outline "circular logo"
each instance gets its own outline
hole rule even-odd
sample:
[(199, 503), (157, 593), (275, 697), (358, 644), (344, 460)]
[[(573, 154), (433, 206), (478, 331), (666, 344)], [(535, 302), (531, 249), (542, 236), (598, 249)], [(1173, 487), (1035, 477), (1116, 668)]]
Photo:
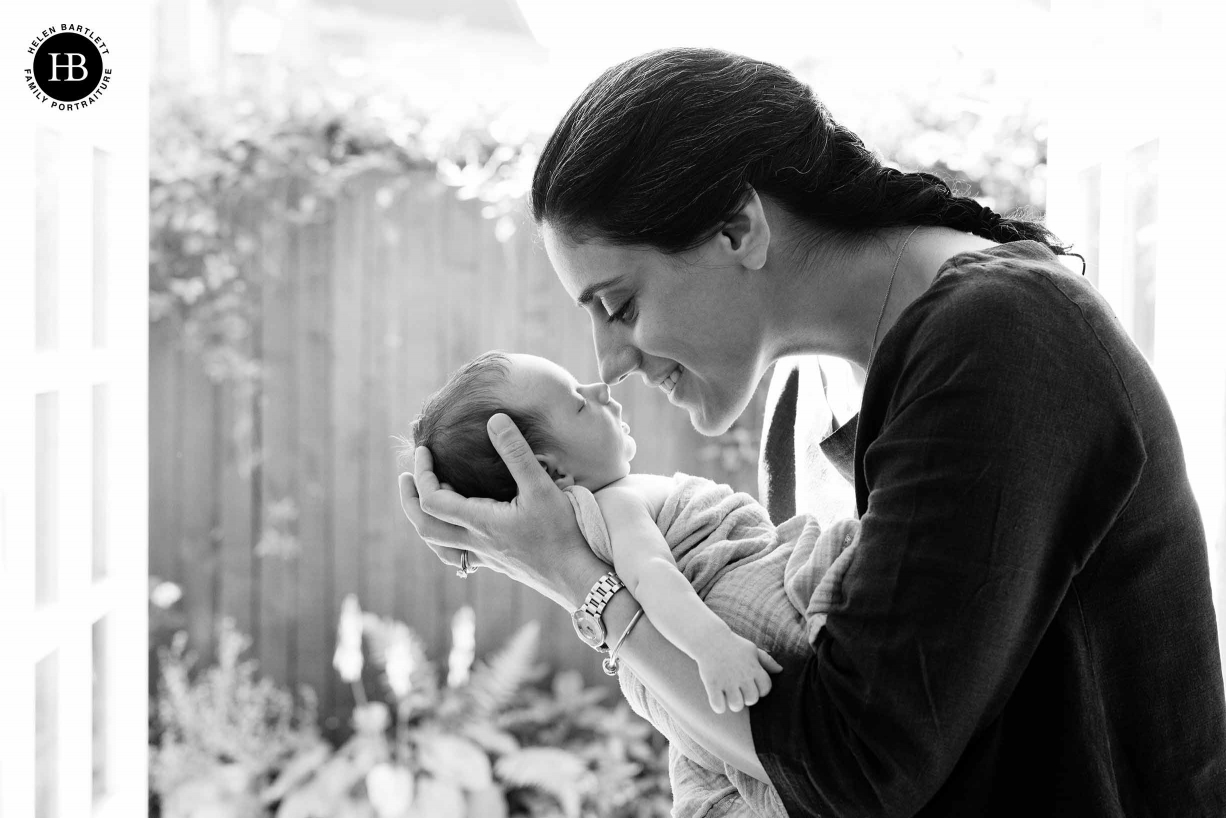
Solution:
[(62, 102), (74, 102), (84, 99), (94, 92), (103, 79), (103, 61), (98, 47), (92, 40), (81, 34), (65, 31), (46, 38), (36, 50), (33, 62), (33, 77), (38, 87), (47, 97)]
[(60, 111), (75, 111), (87, 108), (99, 101), (113, 78), (113, 69), (108, 66), (110, 50), (105, 40), (90, 27), (74, 23), (60, 23), (37, 32), (31, 39), (27, 51), (32, 59), (24, 69), (23, 81), (37, 102)]

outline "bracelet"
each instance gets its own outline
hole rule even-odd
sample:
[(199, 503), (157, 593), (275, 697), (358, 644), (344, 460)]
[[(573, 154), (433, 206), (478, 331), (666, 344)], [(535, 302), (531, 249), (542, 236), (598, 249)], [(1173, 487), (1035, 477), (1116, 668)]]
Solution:
[(603, 660), (602, 665), (604, 672), (610, 676), (616, 676), (619, 668), (619, 661), (617, 657), (617, 653), (622, 644), (643, 614), (643, 609), (641, 608), (635, 613), (627, 627), (610, 651), (608, 657)]

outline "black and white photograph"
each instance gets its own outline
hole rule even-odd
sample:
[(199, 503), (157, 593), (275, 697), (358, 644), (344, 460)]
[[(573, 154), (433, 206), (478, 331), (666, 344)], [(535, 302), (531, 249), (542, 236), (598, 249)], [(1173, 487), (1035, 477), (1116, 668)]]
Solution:
[(618, 0), (48, 0), (4, 6), (3, 265), (0, 318), (0, 818), (1221, 818), (1226, 815), (1226, 260), (1217, 167), (1226, 145), (1226, 6), (1204, 0)]

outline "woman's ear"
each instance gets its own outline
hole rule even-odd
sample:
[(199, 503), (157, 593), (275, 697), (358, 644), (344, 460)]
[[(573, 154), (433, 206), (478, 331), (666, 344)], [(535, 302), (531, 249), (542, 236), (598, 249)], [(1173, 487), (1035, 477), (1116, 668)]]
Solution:
[(572, 476), (561, 469), (554, 455), (550, 454), (537, 454), (536, 458), (549, 477), (559, 489), (574, 485), (574, 480)]
[(741, 209), (728, 220), (717, 237), (724, 252), (731, 254), (736, 261), (747, 269), (760, 270), (766, 263), (771, 236), (762, 202), (756, 191), (751, 189), (749, 198)]

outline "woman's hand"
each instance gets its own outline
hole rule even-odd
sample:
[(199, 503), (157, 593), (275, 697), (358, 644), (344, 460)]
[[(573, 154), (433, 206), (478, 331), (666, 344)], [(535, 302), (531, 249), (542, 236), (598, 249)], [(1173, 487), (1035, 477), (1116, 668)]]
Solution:
[[(519, 495), (510, 503), (464, 498), (438, 483), (428, 449), (416, 450), (415, 474), (399, 476), (403, 509), (416, 530), (443, 562), (458, 567), (462, 549), (470, 552), (470, 563), (493, 568), (540, 592), (572, 611), (580, 605), (593, 584), (609, 569), (584, 543), (570, 502), (550, 480), (509, 418), (501, 414), (493, 416), (488, 425), (491, 440), (516, 481)], [(692, 735), (718, 757), (762, 781), (769, 781), (754, 751), (747, 711), (713, 714), (695, 662), (665, 639), (644, 616), (620, 651), (669, 712), (674, 714)], [(610, 633), (624, 634), (639, 606), (625, 590), (610, 598), (603, 617)]]
[(462, 550), (470, 552), (469, 564), (492, 568), (528, 586), (572, 611), (579, 606), (595, 580), (609, 568), (589, 550), (579, 529), (571, 503), (548, 477), (517, 428), (504, 413), (492, 416), (487, 427), (492, 442), (516, 482), (519, 494), (509, 503), (477, 498), (465, 498), (438, 483), (429, 450), (421, 446), (415, 452), (415, 474), (400, 474), (399, 484), (403, 510), (419, 535), (444, 563), (458, 567)]

